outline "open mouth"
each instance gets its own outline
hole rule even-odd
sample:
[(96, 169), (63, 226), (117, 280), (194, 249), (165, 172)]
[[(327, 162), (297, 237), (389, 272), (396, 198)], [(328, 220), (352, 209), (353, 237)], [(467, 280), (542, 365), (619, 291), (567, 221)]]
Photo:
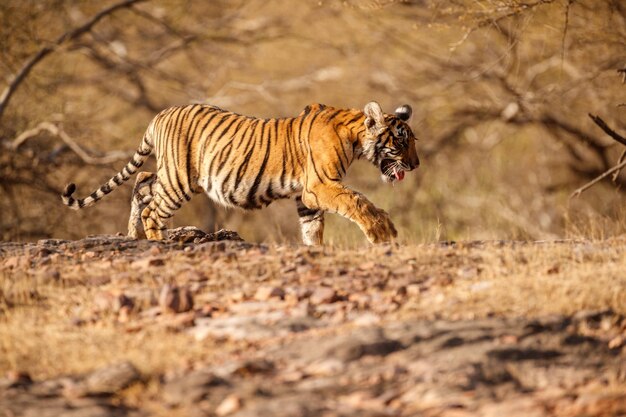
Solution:
[(398, 181), (402, 181), (405, 173), (403, 169), (401, 169), (401, 162), (390, 159), (384, 159), (380, 164), (380, 168), (382, 175), (383, 181), (389, 182)]

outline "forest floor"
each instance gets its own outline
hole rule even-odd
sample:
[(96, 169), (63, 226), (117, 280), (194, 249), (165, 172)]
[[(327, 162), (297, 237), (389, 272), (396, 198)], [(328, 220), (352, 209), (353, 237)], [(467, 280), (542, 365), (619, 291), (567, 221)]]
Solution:
[(244, 242), (186, 238), (167, 242), (136, 241), (114, 236), (96, 236), (77, 241), (46, 240), (35, 243), (0, 243), (0, 416), (61, 416), (84, 417), (131, 416), (446, 416), (625, 416), (626, 408), (626, 239), (593, 241), (507, 242), (467, 242), (414, 245), (380, 245), (355, 249), (249, 244)]

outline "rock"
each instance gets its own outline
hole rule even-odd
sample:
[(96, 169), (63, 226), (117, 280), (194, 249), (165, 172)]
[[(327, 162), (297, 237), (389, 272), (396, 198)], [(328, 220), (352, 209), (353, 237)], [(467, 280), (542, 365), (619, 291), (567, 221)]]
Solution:
[(187, 287), (179, 287), (175, 285), (166, 284), (161, 289), (159, 297), (159, 303), (162, 313), (180, 313), (190, 311), (193, 307), (193, 298), (191, 293)]
[(235, 303), (229, 306), (229, 310), (234, 313), (238, 315), (242, 315), (249, 316), (253, 315), (266, 314), (274, 309), (274, 304), (267, 301), (245, 301), (241, 302)]
[(508, 398), (504, 401), (493, 404), (488, 404), (480, 409), (479, 415), (486, 417), (500, 417), (504, 416), (511, 417), (542, 417), (546, 416), (545, 409), (543, 405), (531, 397), (520, 397), (516, 398)]
[(159, 255), (163, 252), (160, 246), (153, 246), (149, 248), (148, 253), (153, 256), (155, 256)]
[(142, 270), (148, 270), (152, 268), (157, 266), (161, 266), (165, 265), (165, 260), (161, 257), (151, 256), (146, 258), (140, 259), (132, 262), (131, 265), (134, 268)]
[(349, 317), (352, 319), (352, 323), (357, 326), (369, 327), (370, 326), (376, 325), (380, 323), (382, 319), (381, 319), (380, 315), (373, 313), (364, 313), (355, 316), (357, 317)]
[(421, 289), (421, 285), (416, 283), (413, 283), (406, 286), (406, 292), (407, 296), (412, 297), (419, 296), (422, 290)]
[(168, 229), (167, 233), (168, 237), (168, 240), (183, 243), (194, 242), (195, 239), (205, 238), (207, 234), (198, 228), (193, 226), (185, 226), (172, 229)]
[(278, 326), (267, 325), (262, 323), (255, 317), (220, 317), (218, 318), (201, 318), (196, 320), (196, 326), (190, 330), (196, 340), (200, 341), (210, 337), (220, 340), (230, 339), (231, 340), (239, 340), (256, 341), (275, 336), (279, 334), (286, 332)]
[(164, 320), (160, 324), (164, 325), (168, 329), (172, 331), (180, 331), (184, 329), (188, 328), (194, 325), (196, 314), (192, 311), (183, 313), (177, 314), (173, 316), (164, 317)]
[(337, 297), (336, 291), (334, 289), (327, 287), (319, 287), (311, 294), (310, 298), (310, 302), (314, 305), (324, 304), (329, 303), (336, 301)]
[(626, 336), (622, 335), (618, 335), (610, 340), (608, 343), (608, 347), (611, 349), (617, 349), (625, 345), (626, 343)]
[[(87, 285), (92, 286), (102, 286), (110, 283), (111, 281), (111, 277), (109, 276), (100, 275), (98, 276), (91, 276), (87, 278), (86, 283)], [(60, 279), (60, 275), (59, 273), (59, 277)], [(58, 275), (58, 270), (57, 273)]]
[(173, 229), (168, 229), (168, 240), (171, 241), (181, 243), (189, 243), (200, 244), (208, 242), (225, 241), (229, 240), (232, 241), (238, 241), (243, 242), (243, 240), (236, 232), (222, 229), (214, 233), (207, 233), (194, 226), (185, 226)]
[(108, 395), (112, 395), (136, 382), (140, 380), (141, 376), (138, 370), (129, 362), (123, 362), (101, 368), (87, 375), (67, 392), (73, 396)]
[(338, 374), (346, 369), (346, 365), (342, 360), (335, 358), (322, 359), (324, 360), (314, 362), (305, 368), (305, 372), (310, 375), (317, 376), (329, 376)]
[(30, 385), (34, 382), (33, 381), (28, 373), (19, 371), (12, 370), (6, 373), (6, 378), (0, 385), (8, 388), (22, 387)]
[(262, 358), (248, 360), (238, 363), (232, 365), (233, 368), (230, 373), (232, 375), (236, 375), (241, 377), (245, 377), (253, 375), (264, 374), (269, 374), (273, 373), (275, 369), (275, 365), (272, 361)]
[(168, 381), (164, 385), (162, 393), (164, 401), (169, 405), (176, 406), (183, 404), (194, 404), (206, 398), (209, 394), (211, 388), (215, 387), (228, 385), (228, 382), (224, 379), (207, 370), (198, 370), (187, 374), (179, 376)]
[(215, 410), (215, 414), (218, 416), (226, 416), (231, 414), (239, 410), (242, 406), (242, 400), (237, 395), (231, 394), (222, 401)]
[(329, 357), (334, 357), (342, 360), (348, 362), (356, 360), (368, 355), (377, 356), (384, 356), (390, 353), (403, 349), (403, 344), (395, 340), (387, 339), (377, 327), (373, 329), (367, 329), (361, 332), (356, 332), (352, 334), (338, 339), (326, 351), (325, 355)]
[(264, 301), (268, 300), (273, 297), (283, 299), (285, 296), (285, 292), (282, 288), (276, 287), (266, 286), (259, 287), (254, 296), (255, 300)]
[(97, 311), (102, 312), (113, 311), (111, 312), (118, 313), (123, 308), (133, 309), (134, 305), (134, 300), (122, 293), (117, 293), (108, 291), (97, 293), (94, 299), (94, 304)]
[(604, 390), (604, 392), (595, 392), (585, 393), (579, 396), (573, 404), (565, 409), (562, 415), (573, 416), (592, 416), (596, 417), (613, 416), (621, 416), (626, 415), (626, 393), (622, 392), (609, 392), (609, 390)]
[(244, 239), (243, 239), (239, 236), (237, 232), (224, 229), (221, 229), (216, 232), (208, 235), (212, 236), (210, 240), (215, 241), (226, 241), (224, 240), (235, 241), (244, 242)]

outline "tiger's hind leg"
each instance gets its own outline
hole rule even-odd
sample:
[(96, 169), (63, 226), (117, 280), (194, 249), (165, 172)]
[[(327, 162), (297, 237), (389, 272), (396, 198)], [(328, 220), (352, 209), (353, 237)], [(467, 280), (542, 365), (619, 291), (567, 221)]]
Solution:
[(137, 177), (132, 193), (131, 202), (131, 210), (128, 225), (128, 236), (134, 239), (144, 239), (146, 238), (141, 217), (141, 213), (148, 205), (152, 201), (154, 193), (154, 189), (157, 179), (156, 174), (149, 172), (140, 172)]
[(319, 209), (310, 209), (303, 204), (300, 196), (295, 198), (299, 219), (303, 243), (306, 245), (323, 245), (324, 220), (324, 211)]
[(162, 183), (159, 178), (153, 187), (153, 194), (152, 199), (146, 208), (141, 212), (141, 218), (143, 226), (147, 239), (152, 240), (163, 240), (167, 238), (167, 226), (166, 221), (172, 217), (175, 211), (179, 209), (184, 201), (190, 198), (180, 198), (172, 187), (168, 187)]

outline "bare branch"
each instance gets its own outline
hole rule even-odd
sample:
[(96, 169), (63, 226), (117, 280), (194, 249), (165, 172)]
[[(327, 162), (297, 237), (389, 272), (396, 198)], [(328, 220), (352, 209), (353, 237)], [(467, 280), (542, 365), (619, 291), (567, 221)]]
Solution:
[(83, 149), (63, 130), (57, 126), (49, 122), (42, 122), (34, 128), (25, 131), (15, 138), (9, 146), (11, 150), (16, 150), (27, 140), (37, 136), (43, 131), (47, 131), (53, 135), (58, 137), (75, 153), (87, 164), (96, 165), (102, 165), (107, 164), (121, 160), (128, 159), (132, 153), (121, 151), (111, 151), (101, 157), (94, 157), (90, 155)]
[(464, 34), (459, 41), (455, 42), (450, 45), (450, 51), (454, 51), (467, 40), (470, 35), (474, 32), (485, 27), (493, 25), (496, 26), (504, 19), (518, 15), (526, 11), (545, 4), (550, 4), (554, 2), (554, 0), (539, 0), (529, 3), (517, 3), (509, 8), (506, 13), (500, 15), (494, 18), (490, 17), (479, 21), (476, 25), (468, 29)]
[(569, 18), (571, 5), (573, 4), (575, 0), (568, 0), (566, 5), (564, 26), (562, 35), (561, 44), (561, 63), (563, 63), (565, 56), (565, 44), (569, 23)]
[(606, 171), (599, 176), (594, 179), (576, 190), (570, 195), (570, 199), (576, 197), (580, 196), (583, 192), (591, 187), (603, 179), (615, 172), (620, 170), (626, 166), (626, 161), (623, 162)]
[(27, 60), (6, 88), (0, 97), (0, 119), (13, 94), (32, 69), (36, 65), (59, 46), (65, 42), (76, 39), (85, 33), (90, 31), (92, 27), (105, 17), (120, 9), (129, 7), (137, 3), (146, 0), (124, 0), (100, 11), (88, 21), (82, 25), (65, 33), (56, 39), (51, 45), (45, 46)]
[[(625, 159), (626, 161), (626, 149), (625, 149), (620, 156), (617, 162), (617, 164), (621, 164)], [(619, 170), (613, 173), (612, 180), (614, 182), (616, 182), (618, 178), (621, 171), (622, 170)]]
[(622, 136), (609, 127), (603, 119), (598, 116), (595, 116), (589, 113), (588, 115), (594, 122), (597, 125), (606, 133), (612, 138), (616, 141), (626, 146), (626, 139)]

